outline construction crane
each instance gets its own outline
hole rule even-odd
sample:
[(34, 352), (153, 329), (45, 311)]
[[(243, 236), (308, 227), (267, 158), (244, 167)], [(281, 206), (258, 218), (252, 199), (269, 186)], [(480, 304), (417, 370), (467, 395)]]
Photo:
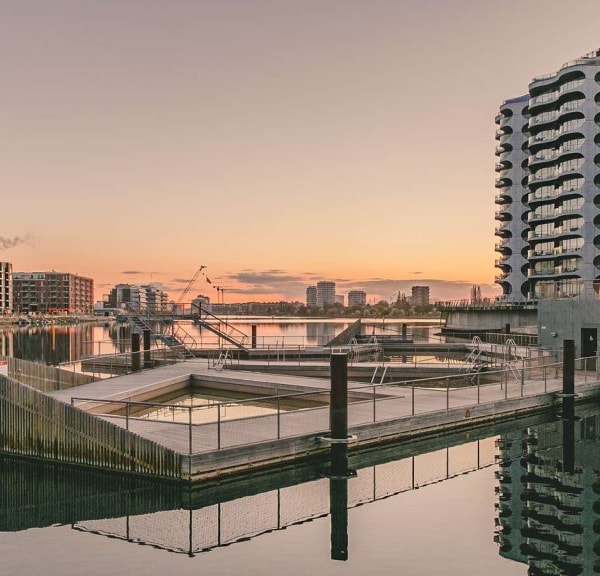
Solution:
[(203, 265), (201, 265), (187, 285), (181, 294), (176, 304), (178, 305), (182, 303), (195, 283), (198, 277), (204, 268), (207, 268)]

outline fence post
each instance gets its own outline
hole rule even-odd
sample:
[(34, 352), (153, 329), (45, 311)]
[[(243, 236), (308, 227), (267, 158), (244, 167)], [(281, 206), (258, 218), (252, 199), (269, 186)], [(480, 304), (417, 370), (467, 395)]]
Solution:
[(130, 404), (127, 400), (126, 405), (126, 430), (129, 430), (129, 426), (130, 408)]
[(477, 403), (479, 406), (480, 402), (480, 373), (478, 372), (476, 376), (477, 390)]
[(372, 387), (373, 395), (373, 422), (376, 422), (376, 387), (374, 386)]
[(276, 391), (277, 397), (277, 439), (281, 439), (280, 432), (280, 402), (279, 391), (277, 387)]
[(449, 379), (447, 376), (446, 381), (446, 410), (449, 410), (449, 404), (450, 406), (449, 397)]
[(218, 413), (217, 414), (217, 449), (220, 450), (221, 448), (221, 412), (220, 407), (221, 409), (221, 403), (218, 403), (217, 406)]
[(411, 415), (414, 416), (415, 414), (415, 389), (414, 385), (411, 386), (412, 390), (412, 408)]
[(525, 377), (525, 361), (523, 358), (522, 363), (521, 379), (520, 377), (521, 383), (521, 390), (520, 394), (522, 398), (523, 396), (524, 385)]

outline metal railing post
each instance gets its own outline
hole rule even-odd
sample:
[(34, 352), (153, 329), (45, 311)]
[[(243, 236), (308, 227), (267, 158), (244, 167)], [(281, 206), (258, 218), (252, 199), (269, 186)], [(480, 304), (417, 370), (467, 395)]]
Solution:
[(277, 439), (281, 439), (280, 430), (280, 402), (279, 391), (280, 390), (276, 389), (277, 399)]
[(129, 430), (129, 426), (130, 410), (130, 403), (128, 402), (126, 402), (126, 430)]
[(546, 366), (544, 363), (543, 368), (543, 373), (544, 389), (545, 394), (547, 391), (547, 375)]
[(218, 414), (217, 412), (217, 449), (220, 450), (221, 448), (221, 412), (220, 407), (221, 409), (221, 405), (219, 402), (217, 405)]
[(449, 410), (450, 403), (449, 398), (449, 378), (446, 378), (446, 410)]
[(520, 377), (521, 382), (520, 383), (521, 387), (520, 394), (522, 398), (523, 396), (524, 385), (525, 377), (525, 361), (523, 358), (522, 363), (521, 379)]
[(415, 388), (413, 384), (412, 387), (412, 410), (411, 415), (414, 416), (415, 414)]
[(373, 395), (373, 422), (376, 422), (376, 386), (374, 386), (372, 387)]
[(480, 402), (480, 375), (478, 372), (476, 376), (477, 390), (477, 403), (479, 406)]

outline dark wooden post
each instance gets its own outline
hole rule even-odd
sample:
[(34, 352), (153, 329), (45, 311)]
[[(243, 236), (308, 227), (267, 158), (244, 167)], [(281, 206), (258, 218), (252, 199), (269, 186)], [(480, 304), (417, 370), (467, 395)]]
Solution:
[(575, 433), (574, 429), (575, 423), (575, 345), (574, 340), (563, 340), (563, 384), (562, 407), (563, 441), (563, 470), (568, 473), (573, 473), (575, 464)]
[(151, 330), (147, 329), (143, 329), (143, 338), (144, 360), (144, 367), (149, 367), (151, 363)]
[(254, 323), (252, 326), (251, 324), (251, 347), (252, 349), (256, 349), (257, 343), (257, 327)]
[(347, 412), (348, 408), (347, 391), (347, 354), (332, 354), (330, 358), (331, 380), (330, 405), (330, 431), (332, 440), (346, 440), (348, 436), (348, 419)]
[(141, 370), (140, 345), (140, 334), (137, 332), (133, 332), (131, 335), (131, 345), (132, 367), (132, 371), (136, 372)]

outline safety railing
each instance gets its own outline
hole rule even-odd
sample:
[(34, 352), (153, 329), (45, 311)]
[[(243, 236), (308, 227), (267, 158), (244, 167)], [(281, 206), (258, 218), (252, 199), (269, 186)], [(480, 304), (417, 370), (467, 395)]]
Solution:
[[(194, 454), (260, 442), (314, 433), (322, 433), (329, 429), (329, 388), (325, 388), (312, 391), (287, 393), (275, 388), (272, 395), (236, 400), (206, 400), (201, 403), (190, 397), (179, 403), (138, 402), (127, 400), (111, 400), (77, 397), (72, 398), (73, 404), (87, 411), (94, 412), (119, 425), (142, 435), (149, 430), (154, 440), (183, 454)], [(467, 413), (475, 406), (562, 390), (562, 363), (547, 362), (547, 357), (523, 362), (509, 370), (501, 370), (415, 380), (403, 380), (381, 384), (351, 385), (348, 391), (348, 424), (350, 428), (363, 424), (391, 421), (407, 417), (461, 408)], [(576, 385), (597, 382), (599, 364), (596, 357), (576, 359), (575, 364)]]

